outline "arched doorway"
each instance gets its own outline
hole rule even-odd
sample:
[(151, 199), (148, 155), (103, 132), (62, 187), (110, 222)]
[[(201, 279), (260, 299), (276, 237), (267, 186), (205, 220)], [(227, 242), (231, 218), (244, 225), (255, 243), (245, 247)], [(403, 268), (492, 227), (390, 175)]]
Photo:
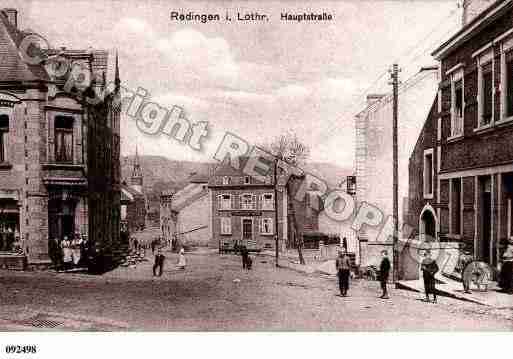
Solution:
[(430, 205), (426, 205), (423, 210), (420, 216), (419, 224), (420, 236), (422, 241), (436, 240), (436, 230), (437, 226), (436, 225), (437, 221), (434, 211)]

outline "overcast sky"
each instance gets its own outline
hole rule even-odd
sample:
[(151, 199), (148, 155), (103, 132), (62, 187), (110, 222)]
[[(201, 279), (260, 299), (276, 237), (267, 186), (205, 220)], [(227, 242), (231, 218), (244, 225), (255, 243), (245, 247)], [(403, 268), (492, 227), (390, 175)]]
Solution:
[[(434, 64), (429, 54), (443, 39), (447, 39), (459, 26), (460, 14), (456, 0), (420, 1), (312, 1), (308, 2), (285, 0), (277, 2), (219, 1), (84, 1), (20, 1), (2, 0), (2, 6), (18, 7), (20, 28), (29, 28), (45, 36), (53, 46), (80, 48), (93, 47), (119, 51), (121, 74), (124, 85), (134, 89), (141, 87), (149, 90), (154, 100), (165, 106), (183, 105), (191, 122), (208, 121), (213, 135), (205, 143), (205, 151), (199, 153), (164, 136), (150, 136), (142, 134), (131, 120), (124, 119), (122, 127), (122, 154), (132, 154), (137, 142), (140, 153), (166, 156), (173, 159), (210, 160), (225, 131), (233, 132), (251, 142), (264, 142), (285, 131), (294, 130), (311, 148), (311, 159), (351, 168), (354, 154), (354, 114), (362, 110), (367, 88), (371, 92), (389, 91), (388, 74), (375, 81), (397, 59), (403, 70), (401, 77), (405, 80), (422, 66)], [(168, 14), (173, 10), (200, 13), (215, 13), (257, 11), (270, 17), (270, 21), (261, 23), (212, 22), (206, 24), (171, 22)], [(333, 21), (292, 23), (280, 21), (280, 12), (300, 13), (311, 10), (333, 14)]]

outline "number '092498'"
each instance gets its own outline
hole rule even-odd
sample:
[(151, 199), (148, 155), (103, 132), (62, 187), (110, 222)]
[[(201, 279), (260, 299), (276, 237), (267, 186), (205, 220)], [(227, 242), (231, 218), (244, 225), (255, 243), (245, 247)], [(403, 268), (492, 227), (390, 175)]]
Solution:
[(9, 345), (5, 346), (5, 352), (8, 354), (33, 354), (37, 353), (37, 346), (35, 345)]

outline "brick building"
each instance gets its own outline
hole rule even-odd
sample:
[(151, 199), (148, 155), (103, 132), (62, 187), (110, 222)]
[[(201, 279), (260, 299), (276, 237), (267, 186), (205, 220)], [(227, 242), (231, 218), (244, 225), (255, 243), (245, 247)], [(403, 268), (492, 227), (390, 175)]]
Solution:
[[(48, 62), (35, 65), (24, 62), (17, 48), (27, 34), (18, 28), (18, 15), (16, 9), (2, 9), (0, 15), (0, 153), (0, 233), (14, 233), (14, 242), (3, 242), (2, 251), (12, 251), (14, 246), (18, 246), (31, 264), (49, 264), (48, 247), (48, 238), (72, 237), (77, 233), (88, 239), (95, 253), (103, 258), (105, 264), (117, 262), (124, 253), (124, 245), (120, 242), (119, 225), (120, 216), (119, 119), (120, 109), (116, 100), (117, 91), (112, 92), (96, 105), (85, 100), (92, 97), (92, 91), (102, 92), (106, 85), (108, 52), (99, 50), (49, 50), (48, 55), (60, 58), (61, 62), (88, 69), (93, 80), (87, 88), (79, 89), (75, 86), (65, 92), (64, 85), (71, 76), (70, 71), (57, 75), (55, 71), (50, 71), (52, 63)], [(116, 59), (115, 72), (115, 89), (119, 90), (120, 83)]]
[[(513, 229), (513, 118), (513, 0), (488, 1), (476, 1), (464, 3), (464, 26), (432, 54), (440, 62), (441, 76), (438, 92), (411, 157), (409, 166), (410, 180), (410, 209), (407, 220), (419, 233), (421, 237), (431, 236), (439, 239), (458, 243), (460, 250), (468, 250), (478, 259), (494, 265), (498, 265), (506, 241), (512, 237)], [(483, 11), (476, 16), (478, 10)]]
[[(283, 195), (285, 191), (278, 192), (277, 208), (274, 199), (274, 175), (272, 170), (263, 178), (257, 178), (246, 175), (241, 171), (249, 158), (240, 158), (240, 170), (235, 169), (228, 164), (222, 163), (215, 170), (209, 181), (208, 186), (211, 191), (212, 235), (210, 246), (217, 248), (232, 247), (236, 244), (243, 244), (252, 249), (275, 249), (275, 235), (278, 235), (280, 250), (285, 245), (287, 236), (287, 196)], [(275, 210), (278, 210), (278, 224), (275, 223)]]

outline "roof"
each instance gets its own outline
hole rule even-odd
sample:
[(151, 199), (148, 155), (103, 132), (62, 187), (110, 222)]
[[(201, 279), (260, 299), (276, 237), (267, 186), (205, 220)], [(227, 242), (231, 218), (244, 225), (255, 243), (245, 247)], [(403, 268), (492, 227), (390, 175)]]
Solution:
[(209, 176), (208, 176), (204, 174), (195, 174), (191, 176), (189, 180), (189, 183), (208, 183), (209, 181)]
[(513, 0), (498, 0), (494, 2), (477, 16), (464, 26), (449, 39), (446, 41), (430, 54), (438, 60), (449, 51), (455, 49), (481, 31), (481, 29), (488, 25), (498, 17), (502, 16), (505, 12), (513, 7)]
[(178, 212), (183, 209), (187, 207), (198, 200), (209, 194), (209, 190), (205, 186), (196, 184), (191, 184), (191, 187), (182, 193), (178, 192), (175, 200), (174, 198), (171, 206), (174, 211)]
[(122, 183), (121, 188), (122, 196), (122, 200), (125, 198), (125, 200), (128, 200), (132, 201), (136, 198), (144, 197), (144, 194), (138, 191), (132, 187), (127, 185), (123, 185)]
[(40, 81), (48, 81), (49, 79), (45, 69), (42, 65), (29, 65), (24, 61), (18, 51), (18, 47), (25, 36), (29, 34), (15, 28), (9, 21), (6, 15), (3, 11), (0, 11), (0, 82)]

